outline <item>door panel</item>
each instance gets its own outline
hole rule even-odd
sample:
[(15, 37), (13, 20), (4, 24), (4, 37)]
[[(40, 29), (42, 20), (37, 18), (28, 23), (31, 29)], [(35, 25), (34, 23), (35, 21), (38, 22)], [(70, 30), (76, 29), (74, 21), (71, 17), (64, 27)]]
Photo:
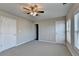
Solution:
[(3, 50), (16, 46), (16, 20), (6, 17), (1, 17), (2, 22), (1, 27), (1, 38), (2, 42)]
[(39, 25), (39, 40), (44, 41), (49, 41), (50, 39), (49, 33), (50, 29), (50, 24), (48, 22), (44, 22), (40, 24)]
[(1, 37), (2, 39), (1, 30), (2, 21), (0, 16), (0, 52), (3, 50), (2, 41)]
[(51, 19), (50, 24), (50, 41), (55, 43), (56, 39), (55, 41), (55, 21), (54, 20), (52, 21)]
[(65, 43), (65, 22), (63, 21), (56, 21), (56, 42), (59, 43)]
[(3, 35), (3, 39), (2, 37), (3, 41), (3, 48), (4, 50), (12, 47), (16, 46), (16, 37), (11, 34), (7, 34)]
[(65, 43), (65, 21), (63, 20), (50, 20), (48, 21), (44, 21), (39, 23), (39, 40), (47, 42), (56, 43)]
[(0, 52), (3, 51), (3, 42), (1, 32), (0, 35)]
[(55, 43), (55, 21), (43, 21), (45, 22), (41, 22), (39, 25), (39, 40), (47, 42)]

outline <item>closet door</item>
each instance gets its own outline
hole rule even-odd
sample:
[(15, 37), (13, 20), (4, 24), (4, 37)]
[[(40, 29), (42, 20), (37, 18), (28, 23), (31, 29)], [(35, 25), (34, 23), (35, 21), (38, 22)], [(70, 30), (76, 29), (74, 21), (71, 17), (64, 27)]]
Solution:
[(65, 43), (65, 21), (61, 20), (60, 21), (56, 21), (56, 43)]
[(1, 27), (2, 23), (1, 16), (0, 17), (0, 52), (3, 51), (3, 43), (2, 36)]
[(50, 40), (50, 23), (45, 21), (46, 22), (41, 22), (39, 25), (39, 40), (42, 41), (49, 42)]
[(55, 21), (54, 20), (50, 20), (50, 42), (55, 43), (56, 43), (55, 36)]
[(1, 37), (1, 33), (0, 35), (0, 52), (3, 51), (3, 47)]
[(2, 35), (1, 33), (2, 37), (3, 38), (1, 38), (3, 42), (3, 48), (4, 50), (12, 47), (16, 46), (16, 20), (10, 18), (4, 17), (1, 18), (2, 22), (1, 29)]

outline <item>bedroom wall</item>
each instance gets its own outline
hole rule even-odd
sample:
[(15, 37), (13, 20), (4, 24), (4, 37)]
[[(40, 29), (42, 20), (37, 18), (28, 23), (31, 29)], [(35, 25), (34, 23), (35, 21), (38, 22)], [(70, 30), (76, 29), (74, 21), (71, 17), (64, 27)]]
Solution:
[(17, 36), (16, 42), (16, 46), (30, 41), (35, 39), (36, 38), (35, 35), (36, 34), (35, 31), (35, 26), (33, 22), (33, 21), (27, 19), (17, 16), (11, 14), (5, 11), (0, 10), (2, 11), (0, 11), (0, 16), (4, 16), (9, 17), (16, 20), (16, 31), (17, 29), (16, 34), (16, 38)]
[[(45, 42), (57, 43), (57, 41), (56, 41), (56, 23), (57, 21), (60, 21), (65, 24), (65, 16), (62, 16), (62, 17), (56, 17), (57, 18), (45, 19), (45, 20), (35, 21), (35, 24), (39, 24), (39, 41), (44, 41)], [(62, 43), (60, 44), (65, 43), (65, 38), (61, 39)], [(64, 37), (65, 33), (64, 33), (63, 37)], [(64, 28), (65, 29), (65, 28)], [(60, 41), (60, 40), (59, 41)], [(59, 42), (60, 43), (60, 42)]]
[(21, 44), (27, 42), (28, 42), (35, 39), (35, 27), (33, 23), (33, 22), (28, 21), (25, 19), (18, 19), (17, 22), (17, 44)]

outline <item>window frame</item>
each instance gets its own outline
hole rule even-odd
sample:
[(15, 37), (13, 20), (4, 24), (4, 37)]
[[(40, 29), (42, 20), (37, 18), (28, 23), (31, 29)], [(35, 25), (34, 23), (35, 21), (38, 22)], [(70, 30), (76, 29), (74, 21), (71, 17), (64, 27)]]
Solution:
[[(79, 41), (79, 37), (78, 36), (79, 36), (79, 28), (78, 28), (79, 25), (78, 22), (79, 22), (79, 19), (76, 20), (76, 18), (75, 18), (76, 16), (79, 16), (79, 15), (76, 15), (79, 14), (79, 12), (78, 12), (74, 15), (74, 46), (78, 52), (79, 51), (79, 47), (76, 46), (76, 44), (75, 44), (75, 40), (78, 40)], [(76, 34), (77, 34), (77, 39), (75, 39), (76, 38)], [(78, 42), (77, 44), (79, 44)], [(76, 20), (76, 21), (75, 20)], [(77, 23), (76, 23), (77, 22)], [(77, 27), (77, 28), (76, 27)], [(75, 28), (76, 28), (76, 29)]]
[[(70, 45), (71, 43), (71, 19), (68, 19), (66, 22), (66, 33), (67, 41)], [(68, 36), (69, 33), (69, 38)]]

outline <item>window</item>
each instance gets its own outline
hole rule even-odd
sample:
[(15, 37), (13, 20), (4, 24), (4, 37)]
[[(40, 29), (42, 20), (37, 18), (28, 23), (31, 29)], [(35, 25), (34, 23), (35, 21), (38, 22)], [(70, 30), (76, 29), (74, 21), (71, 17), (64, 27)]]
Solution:
[(74, 18), (75, 18), (74, 21), (74, 41), (75, 47), (79, 49), (79, 13), (77, 13)]
[(71, 45), (71, 20), (69, 20), (71, 19), (67, 20), (66, 25), (67, 29), (66, 27), (67, 37), (67, 43), (68, 41)]

